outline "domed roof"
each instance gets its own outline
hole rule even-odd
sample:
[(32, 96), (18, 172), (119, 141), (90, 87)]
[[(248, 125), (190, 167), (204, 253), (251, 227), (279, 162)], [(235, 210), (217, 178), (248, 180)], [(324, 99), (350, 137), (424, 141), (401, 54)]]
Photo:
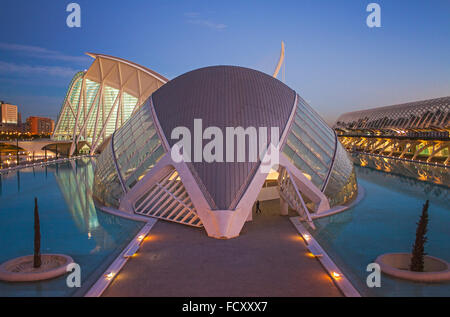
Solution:
[[(213, 66), (195, 70), (184, 74), (170, 81), (153, 93), (152, 99), (157, 118), (171, 147), (178, 141), (170, 138), (172, 130), (177, 127), (187, 127), (193, 135), (194, 129), (194, 119), (202, 119), (203, 130), (210, 126), (219, 127), (225, 136), (225, 127), (253, 127), (257, 128), (262, 127), (278, 127), (281, 137), (294, 106), (296, 92), (280, 81), (264, 73), (246, 68), (234, 66)], [(260, 162), (195, 162), (189, 163), (195, 172), (197, 179), (201, 181), (201, 186), (213, 209), (233, 209), (247, 187), (258, 167)], [(203, 145), (207, 144), (210, 140), (205, 140)], [(270, 142), (270, 133), (267, 140)]]

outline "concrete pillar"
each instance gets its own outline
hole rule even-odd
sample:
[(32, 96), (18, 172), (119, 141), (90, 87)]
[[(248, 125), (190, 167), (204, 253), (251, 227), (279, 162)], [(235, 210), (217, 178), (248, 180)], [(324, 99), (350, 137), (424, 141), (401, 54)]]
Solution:
[(253, 210), (253, 206), (250, 211), (246, 220), (246, 222), (252, 221), (253, 219), (252, 218)]
[(288, 215), (288, 204), (281, 196), (280, 198), (280, 214), (283, 215)]

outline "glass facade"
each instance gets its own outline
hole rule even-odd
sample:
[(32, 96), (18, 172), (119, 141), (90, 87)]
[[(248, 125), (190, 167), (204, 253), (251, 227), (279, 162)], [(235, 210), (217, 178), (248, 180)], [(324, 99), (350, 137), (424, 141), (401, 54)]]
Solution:
[(293, 164), (303, 172), (307, 178), (311, 180), (317, 188), (322, 189), (325, 184), (332, 162), (336, 141), (334, 131), (325, 124), (315, 112), (298, 96), (298, 102), (293, 122), (288, 133), (286, 142), (282, 150)]
[(338, 205), (346, 202), (353, 198), (353, 193), (356, 193), (356, 178), (354, 177), (353, 166), (345, 150), (337, 140), (334, 132), (306, 102), (299, 95), (295, 114), (282, 151), (291, 162), (318, 188), (322, 190), (329, 199), (331, 206)]
[[(77, 113), (74, 114), (71, 106), (62, 107), (62, 108), (58, 116), (57, 123), (55, 128), (54, 137), (60, 140), (68, 140), (72, 138), (73, 132), (74, 119)], [(79, 104), (80, 92), (81, 90), (82, 80), (85, 73), (83, 72), (77, 72), (73, 78), (69, 86), (63, 105)]]
[(117, 164), (126, 188), (132, 188), (154, 165), (162, 157), (165, 152), (163, 146), (152, 119), (150, 104), (146, 103), (133, 115), (132, 119), (128, 120), (119, 130), (115, 132), (113, 140)]
[(138, 106), (138, 98), (135, 97), (125, 92), (120, 93), (120, 90), (106, 85), (101, 89), (102, 85), (100, 83), (87, 79), (84, 72), (79, 72), (74, 77), (69, 87), (69, 90), (58, 118), (53, 138), (57, 140), (72, 140), (75, 131), (75, 136), (80, 135), (80, 141), (86, 141), (91, 144), (95, 142), (99, 145), (107, 138), (130, 117), (135, 107)]
[(356, 198), (357, 190), (357, 183), (353, 163), (348, 154), (339, 141), (338, 143), (333, 168), (329, 177), (328, 183), (325, 189), (325, 194), (329, 199), (331, 206), (344, 204), (349, 202)]
[[(304, 100), (299, 97), (293, 120), (288, 132), (282, 151), (291, 162), (320, 190), (328, 197), (331, 206), (341, 205), (349, 202), (356, 196), (357, 187), (353, 164), (331, 128), (310, 107)], [(107, 206), (119, 207), (120, 197), (139, 182), (160, 159), (166, 153), (153, 120), (152, 107), (150, 99), (142, 106), (118, 129), (112, 135), (111, 140), (99, 157), (95, 174), (94, 196)], [(112, 97), (114, 100), (114, 91), (111, 89)]]
[(117, 207), (120, 203), (119, 198), (126, 191), (134, 186), (159, 160), (164, 155), (165, 151), (153, 121), (151, 111), (150, 104), (146, 103), (136, 111), (136, 113), (120, 128), (114, 133), (109, 145), (105, 149), (98, 158), (95, 178), (94, 195), (107, 206)]
[(105, 148), (97, 160), (94, 178), (94, 196), (106, 206), (118, 207), (120, 197), (124, 194), (114, 161), (112, 148), (111, 146), (111, 141)]

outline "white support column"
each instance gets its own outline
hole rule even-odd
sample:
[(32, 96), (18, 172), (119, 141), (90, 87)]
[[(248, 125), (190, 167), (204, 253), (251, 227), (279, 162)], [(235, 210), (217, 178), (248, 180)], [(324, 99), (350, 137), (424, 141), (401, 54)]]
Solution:
[(112, 106), (106, 119), (103, 124), (103, 126), (100, 132), (99, 136), (96, 140), (94, 144), (92, 145), (91, 152), (95, 152), (96, 149), (101, 135), (103, 135), (106, 129), (107, 125), (114, 110), (117, 104), (121, 94), (119, 92)]
[(251, 212), (249, 212), (246, 222), (249, 222), (253, 220), (253, 216), (252, 218), (253, 214), (253, 208)]
[[(95, 97), (93, 98), (92, 102), (89, 106), (89, 110), (85, 120), (79, 134), (78, 135), (76, 139), (76, 143), (77, 145), (83, 133), (86, 142), (86, 129), (89, 121), (89, 117), (91, 116), (95, 104), (100, 95), (101, 87), (100, 85)], [(74, 153), (70, 153), (71, 156)]]
[(77, 114), (75, 120), (74, 129), (72, 137), (72, 142), (71, 146), (70, 151), (69, 153), (73, 154), (76, 144), (76, 134), (79, 123), (79, 119), (81, 107), (81, 105), (80, 103), (82, 102), (83, 92), (85, 88), (85, 77), (83, 77), (83, 78), (80, 91), (80, 96), (78, 102)]
[(97, 130), (99, 118), (100, 110), (102, 106), (103, 108), (103, 93), (104, 85), (103, 82), (100, 86), (100, 93), (96, 116), (95, 120), (94, 127), (91, 144), (90, 145), (90, 155), (93, 155), (95, 150), (91, 150), (93, 149), (93, 145), (95, 142), (97, 138)]
[(287, 216), (288, 214), (288, 204), (281, 196), (280, 194), (280, 214), (283, 215)]

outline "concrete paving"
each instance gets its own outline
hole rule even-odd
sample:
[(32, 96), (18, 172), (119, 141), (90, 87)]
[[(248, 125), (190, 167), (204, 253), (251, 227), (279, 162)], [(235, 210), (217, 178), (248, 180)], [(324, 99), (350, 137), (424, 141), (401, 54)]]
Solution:
[(189, 297), (204, 296), (245, 297), (256, 296), (281, 297), (304, 296), (343, 296), (326, 273), (317, 259), (310, 256), (304, 244), (288, 217), (279, 215), (279, 200), (274, 200), (261, 203), (262, 214), (253, 214), (253, 221), (245, 224), (240, 236), (229, 240), (219, 240), (208, 237), (204, 230), (164, 221), (158, 221), (141, 247), (138, 254), (132, 257), (102, 296), (176, 296)]

